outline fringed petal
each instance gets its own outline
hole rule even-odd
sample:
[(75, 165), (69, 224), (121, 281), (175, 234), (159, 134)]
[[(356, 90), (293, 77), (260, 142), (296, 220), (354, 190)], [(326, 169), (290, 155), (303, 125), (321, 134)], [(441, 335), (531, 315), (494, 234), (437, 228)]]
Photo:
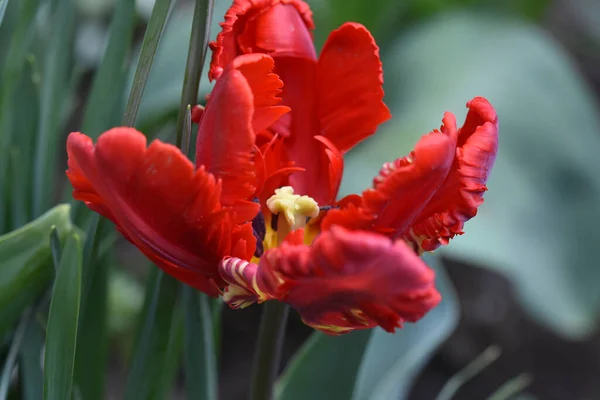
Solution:
[(446, 245), (455, 236), (463, 233), (464, 223), (475, 216), (478, 208), (483, 202), (483, 195), (487, 189), (486, 183), (494, 163), (498, 149), (498, 117), (492, 105), (485, 99), (481, 97), (477, 97), (466, 104), (469, 109), (464, 125), (458, 132), (458, 140), (456, 154), (449, 174), (443, 184), (421, 212), (419, 216), (413, 223), (405, 239), (413, 244), (420, 251), (432, 251), (442, 245)]
[(220, 24), (222, 28), (215, 41), (210, 43), (210, 47), (213, 52), (209, 74), (211, 80), (219, 78), (228, 64), (238, 55), (252, 53), (265, 53), (275, 55), (292, 55), (296, 57), (309, 57), (316, 58), (310, 31), (315, 28), (312, 19), (312, 14), (307, 4), (300, 0), (235, 0), (226, 13), (224, 22)]
[(321, 129), (320, 133), (331, 141), (344, 154), (361, 141), (373, 134), (379, 125), (391, 117), (389, 110), (383, 102), (383, 74), (378, 47), (370, 33), (363, 25), (349, 22), (332, 32), (324, 46), (318, 61), (317, 70), (317, 107)]
[(67, 141), (67, 147), (69, 168), (67, 174), (74, 188), (73, 195), (75, 199), (83, 201), (92, 209), (112, 220), (123, 235), (163, 270), (188, 284), (214, 296), (218, 295), (218, 288), (223, 286), (224, 282), (218, 273), (218, 264), (222, 257), (231, 254), (234, 248), (241, 249), (238, 256), (246, 256), (254, 251), (255, 240), (249, 223), (236, 226), (234, 212), (223, 208), (219, 200), (221, 195), (221, 183), (211, 174), (202, 168), (195, 170), (194, 166), (176, 147), (156, 140), (147, 148), (145, 135), (132, 128), (114, 128), (101, 135), (95, 147), (90, 138), (80, 133), (71, 133)]

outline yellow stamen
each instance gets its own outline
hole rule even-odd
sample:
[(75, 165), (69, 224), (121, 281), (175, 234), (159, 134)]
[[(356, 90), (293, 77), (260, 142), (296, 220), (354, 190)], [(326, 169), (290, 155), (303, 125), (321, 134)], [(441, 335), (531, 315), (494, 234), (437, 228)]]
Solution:
[(302, 196), (295, 194), (293, 188), (289, 186), (286, 186), (275, 190), (275, 194), (267, 200), (267, 206), (274, 215), (280, 214), (277, 225), (278, 239), (280, 244), (287, 234), (298, 229), (305, 227), (308, 217), (317, 217), (319, 214), (319, 207), (316, 201), (308, 196)]

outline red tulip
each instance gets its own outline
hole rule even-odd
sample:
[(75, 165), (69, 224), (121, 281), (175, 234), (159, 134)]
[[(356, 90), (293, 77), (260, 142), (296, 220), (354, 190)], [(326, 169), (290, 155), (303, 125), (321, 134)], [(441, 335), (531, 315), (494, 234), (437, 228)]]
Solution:
[(442, 127), (424, 136), (410, 155), (384, 165), (369, 190), (335, 201), (343, 171), (343, 155), (355, 145), (375, 132), (377, 126), (391, 116), (383, 101), (382, 74), (377, 45), (365, 27), (349, 22), (332, 33), (317, 60), (310, 31), (313, 27), (309, 6), (298, 0), (236, 0), (227, 13), (222, 31), (211, 45), (214, 54), (209, 75), (217, 81), (205, 110), (195, 109), (194, 120), (199, 123), (196, 167), (175, 147), (155, 140), (147, 149), (144, 135), (130, 128), (116, 128), (101, 135), (95, 147), (85, 135), (73, 132), (68, 139), (69, 167), (67, 174), (74, 188), (73, 196), (113, 221), (124, 236), (167, 273), (211, 295), (221, 294), (233, 309), (268, 300), (284, 301), (296, 309), (307, 324), (332, 335), (379, 326), (389, 331), (422, 317), (441, 300), (434, 283), (434, 273), (417, 255), (435, 249), (463, 231), (464, 223), (477, 213), (497, 151), (498, 135), (497, 116), (492, 106), (482, 97), (466, 103), (469, 110), (464, 126), (458, 130), (453, 114), (445, 113)]

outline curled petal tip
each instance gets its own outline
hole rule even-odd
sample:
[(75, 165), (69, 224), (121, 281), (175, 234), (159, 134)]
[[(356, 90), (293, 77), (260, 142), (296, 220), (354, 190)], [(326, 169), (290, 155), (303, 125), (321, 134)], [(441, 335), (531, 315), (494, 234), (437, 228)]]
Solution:
[(475, 216), (479, 207), (483, 202), (483, 196), (487, 188), (486, 184), (490, 173), (495, 161), (498, 149), (498, 116), (492, 105), (484, 97), (477, 97), (466, 103), (469, 110), (463, 126), (458, 130), (457, 149), (451, 169), (445, 181), (423, 210), (411, 227), (410, 232), (404, 237), (414, 244), (422, 251), (432, 251), (441, 246), (447, 244), (454, 236), (463, 234), (464, 223)]
[(257, 283), (272, 297), (288, 303), (297, 310), (306, 323), (329, 334), (339, 334), (358, 329), (367, 329), (378, 325), (387, 330), (393, 330), (406, 321), (416, 321), (438, 303), (440, 297), (434, 286), (434, 273), (401, 241), (393, 242), (385, 236), (368, 232), (350, 231), (334, 225), (330, 230), (320, 234), (311, 247), (285, 243), (278, 248), (267, 251), (260, 262), (257, 274)]
[[(238, 55), (252, 53), (262, 53), (301, 56), (315, 58), (315, 52), (310, 31), (314, 28), (311, 11), (307, 4), (300, 0), (235, 0), (225, 14), (224, 20), (220, 25), (222, 29), (218, 34), (216, 40), (209, 44), (212, 54), (211, 65), (209, 71), (209, 80), (218, 79), (227, 65)], [(271, 33), (278, 32), (277, 36)]]

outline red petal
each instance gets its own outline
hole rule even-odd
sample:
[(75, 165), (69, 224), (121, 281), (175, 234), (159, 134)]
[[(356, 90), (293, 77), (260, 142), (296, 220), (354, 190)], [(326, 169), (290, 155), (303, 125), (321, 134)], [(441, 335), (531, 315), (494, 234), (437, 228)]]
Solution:
[(283, 142), (280, 137), (276, 136), (269, 143), (264, 146), (259, 153), (262, 158), (263, 166), (264, 183), (260, 191), (256, 192), (261, 204), (265, 205), (268, 198), (273, 195), (275, 189), (288, 185), (288, 178), (290, 174), (297, 172), (302, 172), (303, 168), (294, 167), (294, 163), (286, 160), (284, 151)]
[(254, 195), (256, 188), (256, 174), (253, 160), (256, 135), (256, 129), (262, 130), (284, 113), (290, 110), (286, 107), (274, 106), (280, 100), (276, 97), (280, 90), (282, 83), (275, 74), (271, 73), (274, 64), (272, 59), (265, 55), (253, 54), (236, 58), (216, 84), (202, 118), (198, 133), (196, 166), (204, 165), (210, 173), (223, 180), (223, 190), (221, 201), (224, 205), (232, 205), (238, 200), (248, 199)]
[(276, 74), (272, 73), (274, 66), (274, 62), (272, 58), (263, 54), (251, 54), (238, 57), (233, 61), (232, 67), (238, 69), (245, 77), (253, 95), (254, 114), (253, 115), (252, 125), (255, 132), (261, 132), (270, 126), (282, 116), (290, 111), (290, 107), (277, 105), (282, 101), (281, 97), (278, 97), (282, 90), (283, 83)]
[(356, 230), (372, 230), (375, 216), (365, 210), (362, 197), (358, 195), (349, 195), (342, 199), (337, 204), (337, 208), (334, 208), (327, 211), (321, 222), (320, 227), (322, 231), (329, 230), (333, 226), (341, 226), (347, 229)]
[(487, 190), (486, 183), (490, 172), (495, 160), (498, 148), (498, 120), (495, 110), (487, 100), (481, 97), (477, 97), (466, 104), (469, 109), (464, 126), (458, 131), (458, 145), (455, 158), (450, 171), (445, 181), (420, 214), (413, 224), (411, 231), (407, 238), (411, 240), (423, 250), (431, 251), (446, 243), (457, 234), (462, 234), (464, 223), (476, 215), (478, 206), (483, 203), (483, 194)]
[(225, 15), (225, 21), (220, 24), (222, 28), (215, 41), (209, 44), (213, 53), (209, 75), (211, 80), (219, 77), (225, 68), (238, 55), (248, 53), (275, 53), (292, 54), (296, 56), (306, 56), (315, 58), (310, 30), (314, 29), (311, 12), (307, 4), (299, 0), (235, 0)]
[(339, 227), (334, 227), (329, 231), (322, 233), (310, 247), (285, 243), (279, 247), (266, 252), (261, 259), (256, 274), (257, 287), (271, 297), (287, 302), (299, 312), (304, 322), (328, 334), (339, 334), (358, 329), (371, 328), (378, 325), (391, 333), (406, 321), (415, 322), (438, 303), (441, 298), (434, 286), (434, 272), (401, 241), (393, 242), (385, 236), (366, 232), (349, 231)]
[[(330, 204), (334, 201), (337, 194), (331, 183), (330, 172), (330, 158), (332, 154), (327, 151), (328, 145), (334, 147), (328, 140), (325, 146), (323, 141), (315, 140), (315, 136), (319, 135), (319, 126), (317, 118), (316, 103), (315, 69), (316, 65), (314, 61), (289, 57), (276, 57), (275, 62), (277, 71), (284, 83), (283, 94), (283, 103), (291, 107), (291, 113), (278, 120), (271, 128), (283, 137), (287, 159), (293, 161), (295, 166), (303, 168), (304, 172), (296, 174), (290, 177), (290, 183), (294, 188), (296, 192), (312, 197), (320, 204)], [(336, 148), (335, 153), (339, 153)]]
[(328, 138), (343, 154), (376, 131), (377, 126), (391, 117), (389, 110), (383, 102), (384, 93), (382, 88), (383, 80), (382, 65), (379, 56), (379, 49), (369, 31), (363, 26), (357, 23), (346, 23), (331, 33), (321, 53), (317, 68), (317, 99), (321, 134)]
[[(266, 9), (260, 13), (248, 18), (243, 32), (238, 39), (238, 44), (241, 51), (245, 53), (263, 52), (273, 56), (283, 56), (302, 57), (312, 59), (317, 58), (310, 29), (312, 29), (311, 12), (305, 3), (285, 4), (282, 2)], [(305, 12), (308, 18), (301, 14)]]
[(386, 164), (379, 176), (374, 181), (374, 189), (370, 189), (363, 192), (363, 200), (366, 211), (375, 216), (375, 227), (382, 229), (391, 229), (396, 236), (404, 234), (442, 184), (448, 174), (454, 158), (456, 142), (456, 126), (454, 116), (448, 113), (444, 117), (441, 131), (434, 131), (420, 139), (411, 155), (397, 160), (392, 164)]
[(74, 188), (74, 197), (115, 222), (119, 230), (148, 257), (166, 272), (187, 283), (214, 296), (218, 294), (218, 286), (223, 284), (217, 270), (220, 259), (231, 251), (242, 240), (248, 247), (255, 243), (251, 230), (235, 226), (231, 213), (223, 209), (220, 204), (221, 186), (214, 177), (202, 168), (196, 171), (192, 163), (175, 147), (156, 140), (146, 149), (146, 136), (131, 128), (114, 128), (101, 135), (95, 148), (90, 138), (80, 133), (72, 133), (67, 140), (69, 163), (68, 175)]
[(221, 262), (219, 266), (219, 270), (222, 277), (228, 284), (225, 289), (223, 295), (223, 300), (233, 309), (244, 308), (256, 302), (260, 302), (261, 299), (258, 293), (258, 288), (255, 284), (255, 278), (258, 265), (248, 262), (242, 259), (233, 257), (225, 257)]

